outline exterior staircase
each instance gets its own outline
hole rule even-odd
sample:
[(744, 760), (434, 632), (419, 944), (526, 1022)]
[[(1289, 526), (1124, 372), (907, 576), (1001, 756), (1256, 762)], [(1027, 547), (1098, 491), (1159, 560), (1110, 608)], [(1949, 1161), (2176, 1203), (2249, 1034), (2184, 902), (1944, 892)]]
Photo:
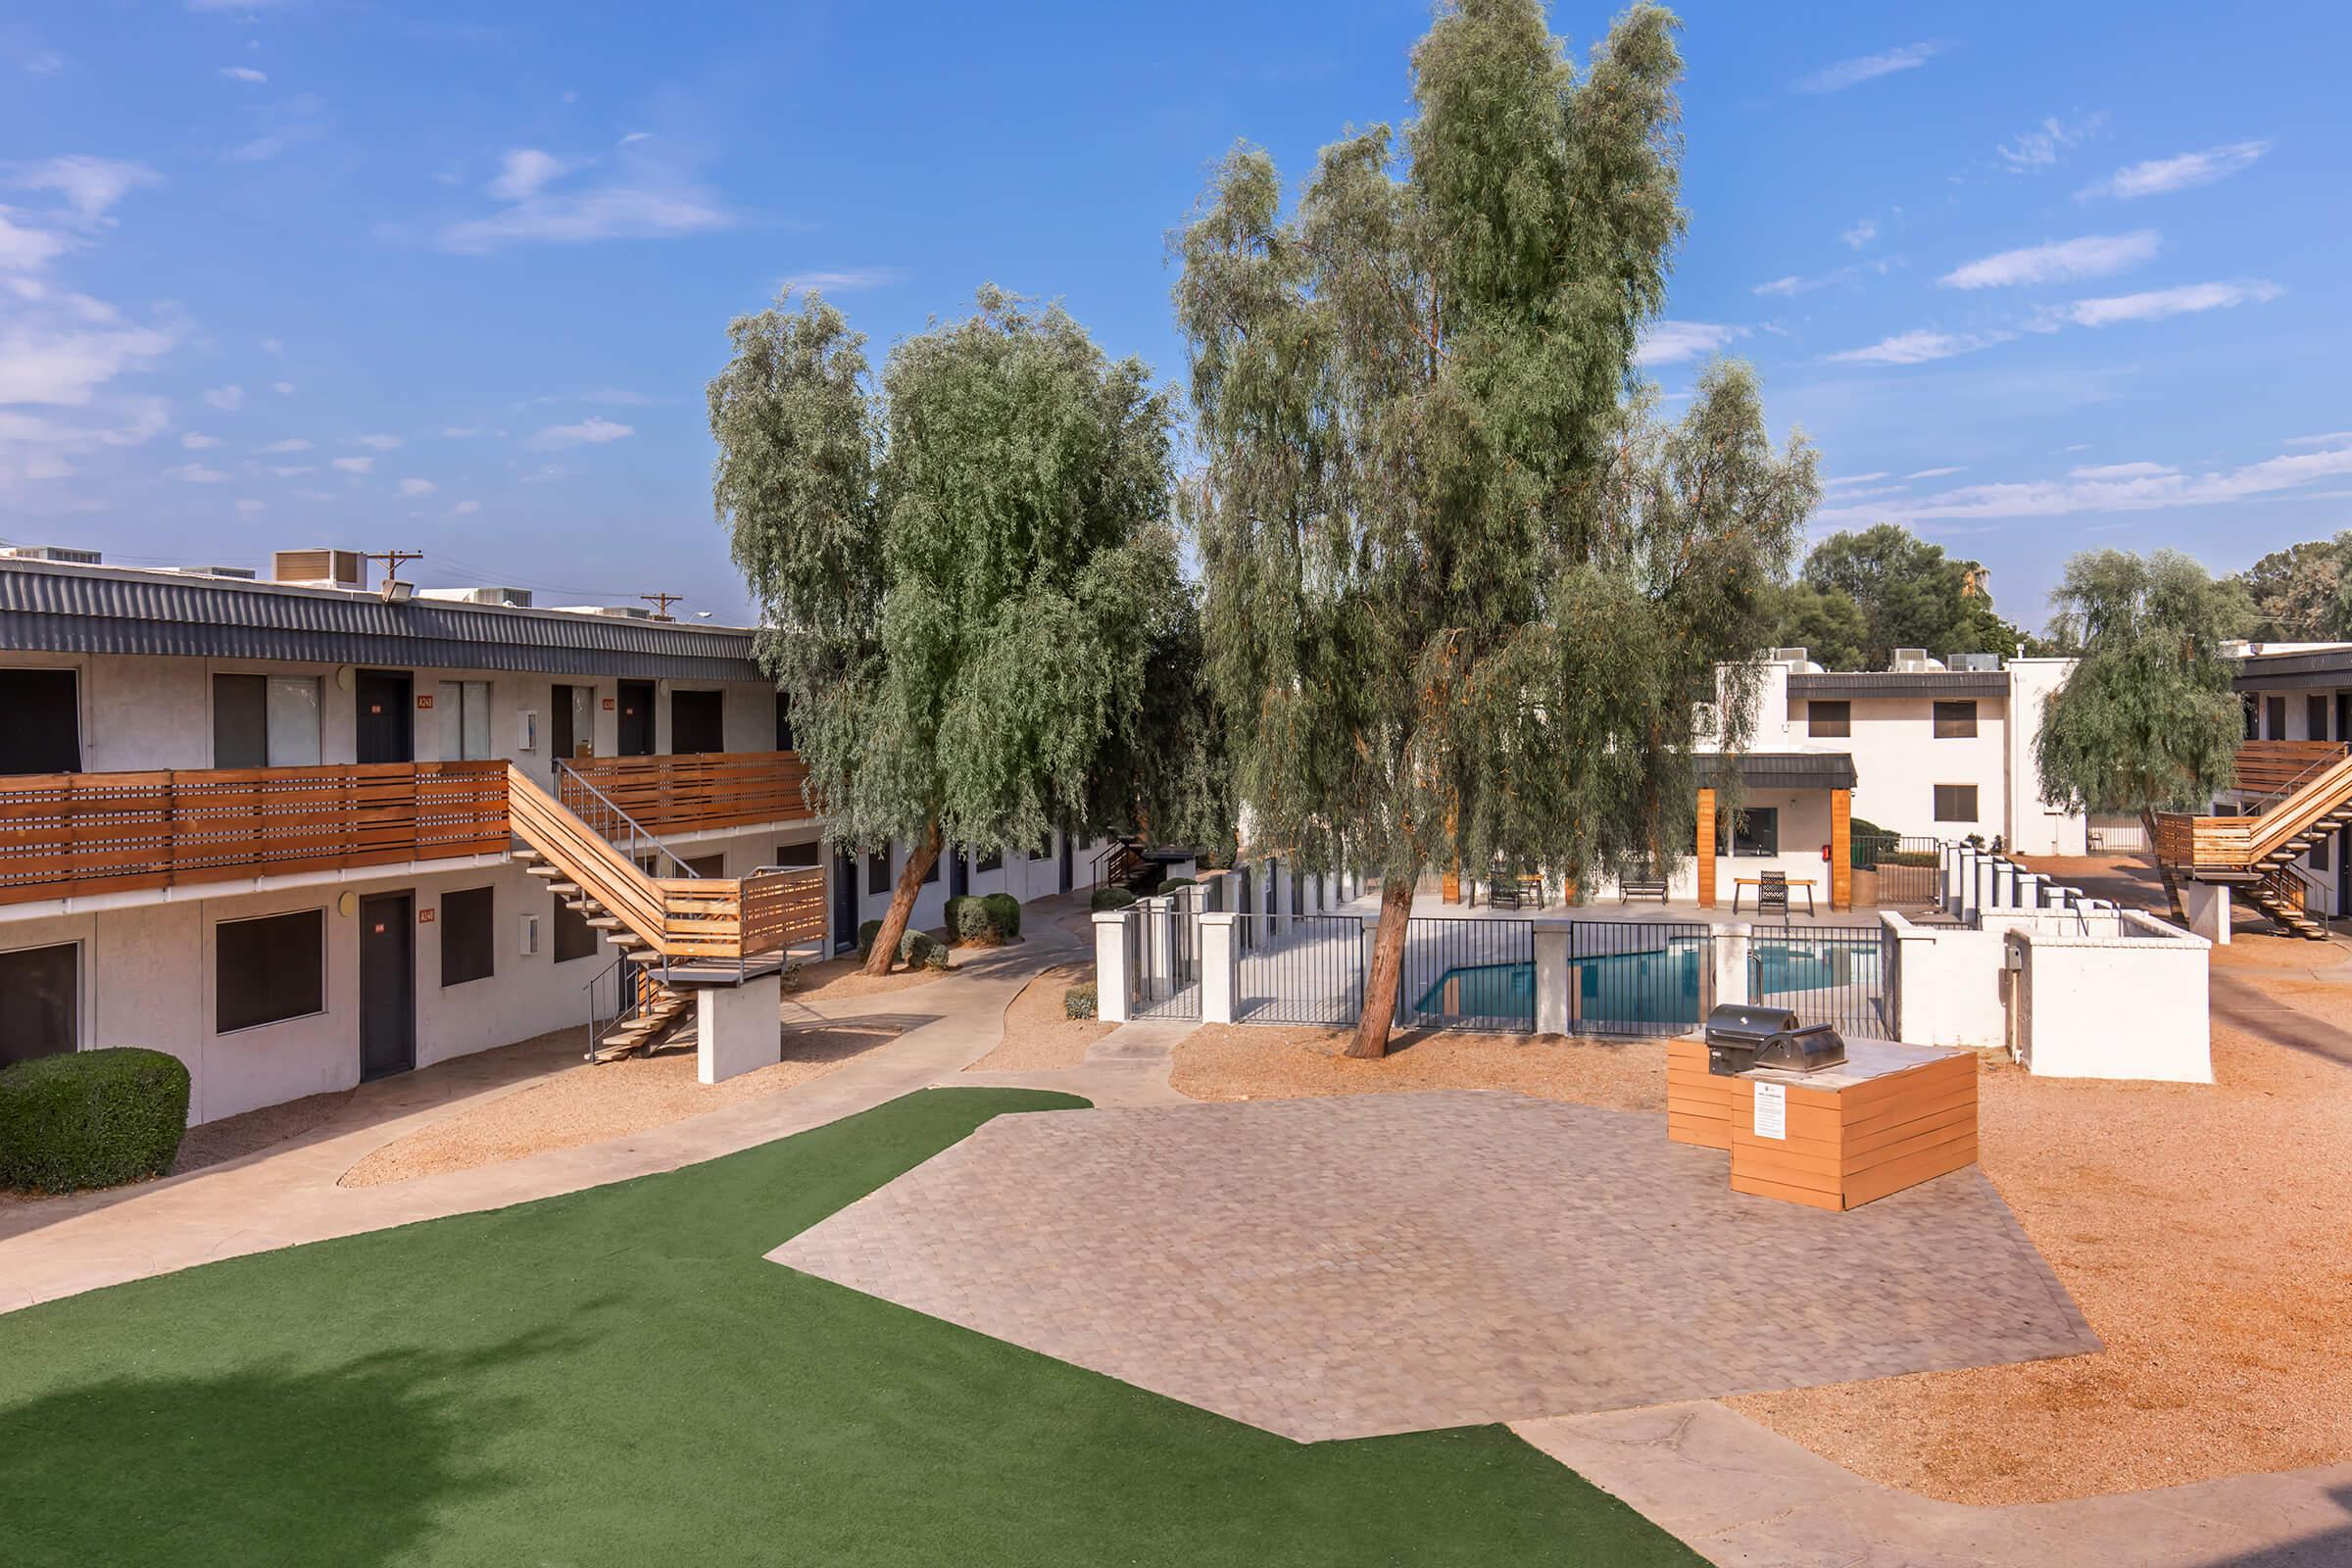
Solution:
[(2239, 747), (2234, 789), (2248, 799), (2242, 815), (2157, 814), (2157, 857), (2180, 877), (2237, 890), (2285, 933), (2316, 942), (2329, 939), (2326, 923), (2307, 908), (2307, 883), (2294, 867), (2314, 847), (2352, 823), (2352, 752), (2341, 742), (2253, 741)]

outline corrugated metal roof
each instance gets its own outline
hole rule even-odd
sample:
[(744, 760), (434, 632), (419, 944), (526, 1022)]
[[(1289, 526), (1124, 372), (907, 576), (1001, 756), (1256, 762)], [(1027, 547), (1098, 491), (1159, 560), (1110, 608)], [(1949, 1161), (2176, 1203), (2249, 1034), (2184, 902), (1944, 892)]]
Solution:
[[(1851, 756), (1843, 753), (1746, 753), (1738, 758), (1741, 782), (1750, 789), (1850, 789), (1855, 787), (1857, 775)], [(1706, 786), (1719, 776), (1725, 760), (1718, 754), (1701, 754), (1694, 759), (1699, 782)]]
[(1805, 698), (2006, 696), (2010, 681), (2006, 671), (1880, 671), (1852, 672), (1792, 673), (1788, 680), (1788, 695)]
[(2239, 662), (2239, 673), (2233, 678), (2233, 688), (2238, 692), (2352, 686), (2352, 649), (2332, 649), (2290, 654), (2248, 656)]
[(180, 578), (111, 568), (77, 568), (0, 560), (0, 650), (221, 658), (713, 680), (760, 680), (750, 631), (437, 601), (392, 604), (370, 595), (234, 581)]

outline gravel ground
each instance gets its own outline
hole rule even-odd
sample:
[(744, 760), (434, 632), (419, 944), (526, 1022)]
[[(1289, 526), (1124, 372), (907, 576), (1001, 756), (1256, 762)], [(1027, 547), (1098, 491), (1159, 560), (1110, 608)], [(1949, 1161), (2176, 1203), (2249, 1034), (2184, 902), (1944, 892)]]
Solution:
[(192, 1127), (184, 1135), (172, 1171), (175, 1175), (231, 1160), (317, 1128), (345, 1106), (356, 1091), (344, 1090), (315, 1095)]
[(895, 1038), (901, 1027), (885, 1020), (859, 1018), (785, 1032), (783, 1061), (710, 1087), (699, 1084), (691, 1033), (653, 1055), (572, 1068), (535, 1085), (462, 1111), (369, 1153), (342, 1176), (339, 1186), (362, 1187), (490, 1165), (556, 1149), (571, 1148), (635, 1134), (804, 1084)]
[(928, 984), (955, 972), (955, 956), (952, 951), (950, 969), (896, 969), (884, 976), (868, 976), (862, 973), (860, 962), (854, 955), (800, 966), (794, 972), (794, 985), (785, 994), (789, 1000), (804, 1002), (850, 999)]
[(1664, 1110), (1666, 1084), (1664, 1042), (1614, 1043), (1555, 1037), (1437, 1032), (1393, 1036), (1389, 1055), (1381, 1061), (1361, 1061), (1345, 1056), (1347, 1032), (1327, 1028), (1210, 1024), (1195, 1031), (1175, 1047), (1171, 1083), (1181, 1093), (1203, 1101), (1234, 1101), (1447, 1089), (1494, 1089), (1612, 1108)]
[[(2352, 1185), (2352, 1079), (2343, 1065), (2215, 1023), (2216, 1088), (2036, 1080), (2010, 1066), (1989, 1067), (1981, 1082), (1982, 1164), (2108, 1347), (2098, 1355), (1764, 1395), (1726, 1401), (1740, 1411), (1871, 1478), (1950, 1501), (2008, 1504), (2171, 1486), (2233, 1474), (2339, 1462), (2352, 1457), (2352, 1228), (2343, 1195)], [(2276, 1000), (2338, 1026), (2352, 1027), (2352, 983), (2310, 978), (2308, 964), (2342, 951), (2282, 940), (2268, 954), (2218, 949), (2217, 975), (2237, 970)], [(2255, 965), (2291, 955), (2305, 966), (2297, 976), (2263, 976)]]
[(1093, 980), (1092, 962), (1063, 964), (1040, 972), (1005, 1008), (1003, 1044), (967, 1070), (996, 1072), (1062, 1070), (1083, 1066), (1088, 1047), (1117, 1026), (1098, 1019), (1069, 1019), (1064, 1012), (1063, 992), (1070, 986)]

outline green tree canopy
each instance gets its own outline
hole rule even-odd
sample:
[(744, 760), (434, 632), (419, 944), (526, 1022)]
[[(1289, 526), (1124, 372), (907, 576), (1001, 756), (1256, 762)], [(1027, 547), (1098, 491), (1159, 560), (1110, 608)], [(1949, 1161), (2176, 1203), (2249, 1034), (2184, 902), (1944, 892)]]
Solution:
[(1578, 74), (1533, 0), (1468, 0), (1446, 6), (1411, 59), (1418, 115), (1399, 138), (1379, 124), (1328, 146), (1291, 213), (1269, 157), (1245, 147), (1227, 158), (1181, 241), (1177, 316), (1189, 341), (1201, 474), (1188, 489), (1204, 570), (1206, 650), (1254, 848), (1320, 869), (1345, 857), (1384, 877), (1382, 917), (1352, 1053), (1384, 1051), (1415, 879), (1434, 862), (1544, 864), (1571, 877), (1677, 853), (1686, 842), (1695, 713), (1713, 712), (1736, 745), (1751, 724), (1752, 694), (1739, 680), (1716, 707), (1715, 662), (1748, 655), (1765, 633), (1757, 595), (1783, 569), (1813, 494), (1813, 459), (1800, 443), (1774, 457), (1747, 372), (1719, 368), (1675, 428), (1622, 403), (1639, 331), (1663, 302), (1667, 252), (1680, 234), (1673, 20), (1653, 6), (1628, 12)]
[(1863, 669), (1869, 631), (1862, 613), (1850, 596), (1841, 590), (1820, 588), (1801, 579), (1773, 585), (1764, 596), (1764, 611), (1773, 647), (1803, 647), (1813, 662), (1832, 671)]
[(2352, 532), (2343, 532), (2328, 540), (2303, 542), (2268, 554), (2228, 582), (2245, 596), (2240, 628), (2245, 636), (2264, 641), (2333, 641), (2352, 635)]
[[(2235, 748), (2242, 733), (2242, 709), (2231, 689), (2233, 663), (2221, 652), (2240, 601), (2191, 558), (2169, 550), (2143, 557), (2104, 549), (2075, 556), (2053, 595), (2063, 639), (2080, 651), (2080, 664), (2046, 706), (2036, 746), (2043, 796), (2080, 811), (2139, 813), (2153, 843), (2155, 810), (2201, 808), (2231, 780)], [(2158, 862), (2176, 919), (2182, 915), (2171, 866)]]
[[(1952, 559), (1941, 547), (1920, 539), (1898, 524), (1885, 523), (1857, 532), (1838, 532), (1820, 542), (1806, 558), (1801, 584), (1829, 597), (1843, 595), (1857, 611), (1865, 627), (1857, 663), (1843, 664), (1813, 655), (1828, 667), (1887, 668), (1897, 648), (1920, 648), (1936, 659), (1951, 654), (1991, 653), (2013, 658), (2022, 642), (2034, 641), (1995, 614), (1984, 568), (1975, 562)], [(1788, 608), (1811, 608), (1834, 627), (1843, 621), (1841, 612), (1792, 600)], [(1805, 642), (1799, 637), (1788, 639), (1791, 646)]]
[(1091, 827), (1102, 800), (1093, 776), (1102, 751), (1133, 722), (1142, 703), (1148, 652), (1178, 582), (1169, 515), (1169, 406), (1138, 360), (1111, 363), (1058, 307), (1037, 313), (993, 286), (980, 290), (977, 314), (900, 342), (874, 388), (858, 333), (815, 294), (732, 322), (733, 360), (710, 386), (716, 512), (763, 612), (756, 652), (792, 701), (797, 738), (833, 839), (866, 849), (901, 840), (910, 851), (871, 961), (886, 969), (919, 887), (944, 843), (1005, 846), (1038, 842), (1052, 827)]

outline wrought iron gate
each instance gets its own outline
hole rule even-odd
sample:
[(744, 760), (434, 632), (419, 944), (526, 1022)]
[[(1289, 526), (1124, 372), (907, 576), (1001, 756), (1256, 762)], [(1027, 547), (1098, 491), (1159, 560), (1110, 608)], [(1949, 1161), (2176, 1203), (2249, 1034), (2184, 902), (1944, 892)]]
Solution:
[(1129, 1017), (1137, 1019), (1199, 1019), (1201, 1013), (1198, 913), (1189, 908), (1140, 906), (1129, 908), (1126, 925), (1133, 957)]
[(1757, 927), (1751, 935), (1748, 961), (1749, 995), (1751, 1002), (1793, 1010), (1805, 1024), (1828, 1023), (1848, 1034), (1891, 1039), (1893, 1032), (1887, 982), (1893, 966), (1888, 959), (1886, 935), (1881, 926)]
[(1258, 914), (1240, 914), (1234, 920), (1236, 949), (1234, 1015), (1238, 1022), (1351, 1024), (1361, 1011), (1364, 982), (1364, 920), (1348, 915), (1300, 915), (1285, 921)]

